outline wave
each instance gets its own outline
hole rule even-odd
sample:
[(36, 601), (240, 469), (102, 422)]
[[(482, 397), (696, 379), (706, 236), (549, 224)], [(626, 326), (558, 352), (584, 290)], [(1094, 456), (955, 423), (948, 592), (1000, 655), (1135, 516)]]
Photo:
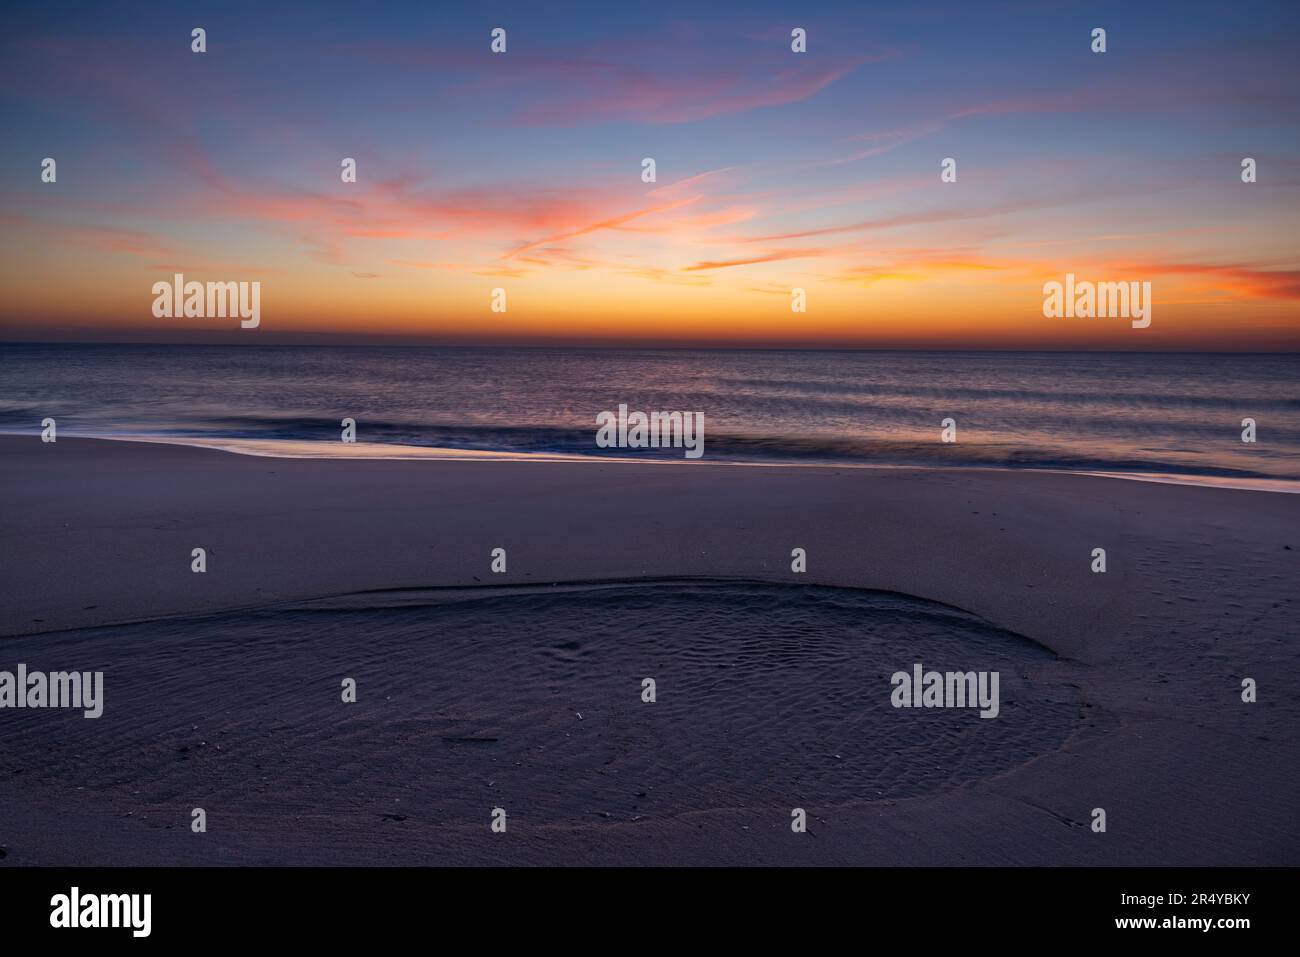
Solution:
[[(781, 437), (732, 436), (706, 437), (706, 456), (698, 461), (685, 459), (681, 449), (598, 449), (587, 432), (582, 443), (563, 448), (495, 448), (402, 443), (370, 440), (344, 444), (335, 436), (322, 440), (224, 437), (192, 434), (60, 432), (64, 437), (175, 444), (250, 455), (290, 458), (404, 459), (496, 461), (541, 461), (710, 464), (764, 466), (806, 466), (862, 468), (964, 468), (1060, 472), (1146, 481), (1300, 493), (1300, 481), (1268, 472), (1202, 463), (1181, 467), (1165, 458), (1085, 452), (996, 443), (885, 442)], [(36, 435), (32, 430), (16, 431), (0, 429), (0, 434)]]

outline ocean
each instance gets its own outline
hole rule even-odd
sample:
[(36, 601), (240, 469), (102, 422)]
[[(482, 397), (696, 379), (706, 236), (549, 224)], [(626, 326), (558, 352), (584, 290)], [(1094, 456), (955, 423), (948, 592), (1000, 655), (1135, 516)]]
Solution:
[[(342, 418), (355, 419), (358, 444), (378, 455), (401, 451), (393, 446), (531, 455), (561, 454), (684, 461), (681, 449), (603, 449), (595, 443), (598, 413), (618, 410), (703, 412), (705, 462), (1055, 469), (1215, 481), (1300, 479), (1300, 354), (1186, 354), (686, 350), (37, 344), (2, 344), (0, 348), (0, 431), (39, 434), (43, 418), (54, 417), (60, 436), (141, 437), (220, 444), (233, 449), (273, 451), (279, 446), (327, 455), (339, 450)], [(939, 441), (944, 418), (956, 422), (956, 442)], [(1241, 441), (1245, 417), (1256, 422), (1257, 442)]]

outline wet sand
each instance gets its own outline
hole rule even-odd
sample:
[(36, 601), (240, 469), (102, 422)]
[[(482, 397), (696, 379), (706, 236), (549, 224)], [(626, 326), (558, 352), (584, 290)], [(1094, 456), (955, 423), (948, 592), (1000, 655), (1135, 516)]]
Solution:
[[(303, 863), (1290, 864), (1300, 862), (1296, 626), (1300, 496), (1073, 475), (1006, 471), (750, 467), (707, 464), (273, 459), (171, 445), (0, 436), (0, 491), (5, 505), (0, 667), (103, 669), (106, 713), (0, 710), (0, 864)], [(893, 709), (889, 674), (913, 664), (1002, 671), (1002, 710), (994, 721), (969, 711)], [(357, 704), (340, 702), (340, 679), (357, 678)], [(207, 809), (208, 833), (190, 833), (191, 808)], [(791, 833), (791, 808), (807, 809), (808, 834)], [(1258, 681), (1259, 702), (1241, 702), (1242, 677)], [(193, 547), (207, 549), (207, 573), (190, 572)], [(507, 833), (488, 828), (494, 806), (506, 807)], [(791, 572), (791, 549), (807, 550), (807, 573)], [(1107, 573), (1090, 571), (1093, 548), (1107, 549)], [(1106, 808), (1106, 833), (1089, 828), (1094, 807)], [(643, 702), (641, 680), (653, 674), (659, 697)], [(506, 573), (491, 571), (493, 548), (507, 550)]]

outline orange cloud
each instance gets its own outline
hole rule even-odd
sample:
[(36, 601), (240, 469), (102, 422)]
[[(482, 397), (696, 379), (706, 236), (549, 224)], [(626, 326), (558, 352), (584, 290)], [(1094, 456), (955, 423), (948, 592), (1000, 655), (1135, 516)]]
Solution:
[(814, 249), (810, 250), (780, 250), (765, 254), (737, 259), (717, 261), (703, 261), (690, 266), (683, 267), (682, 271), (689, 272), (708, 270), (712, 270), (791, 259), (807, 258), (824, 255), (826, 251)]

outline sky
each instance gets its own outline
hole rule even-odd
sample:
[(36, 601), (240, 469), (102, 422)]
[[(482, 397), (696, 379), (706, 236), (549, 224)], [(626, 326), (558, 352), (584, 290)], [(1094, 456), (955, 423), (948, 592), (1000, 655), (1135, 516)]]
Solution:
[[(1293, 3), (825, 3), (745, 4), (137, 3), (16, 7), (0, 39), (0, 340), (495, 343), (998, 349), (1300, 350), (1300, 7)], [(253, 330), (220, 318), (155, 318), (153, 285), (179, 273), (187, 280), (260, 282), (262, 322)], [(1069, 274), (1093, 282), (1151, 282), (1152, 324), (1140, 330), (1124, 318), (1045, 318), (1043, 285)], [(207, 52), (191, 52), (193, 28), (206, 30)], [(343, 158), (356, 159), (357, 182), (341, 181)], [(1256, 160), (1256, 183), (1241, 182), (1244, 157)], [(43, 158), (56, 159), (56, 181), (42, 182)], [(791, 50), (793, 29), (806, 30), (806, 53)], [(1106, 52), (1091, 51), (1095, 27), (1106, 29)], [(490, 50), (495, 27), (506, 30), (505, 53)], [(655, 159), (655, 182), (643, 182), (643, 159)], [(940, 178), (946, 158), (955, 160), (955, 182)], [(806, 311), (792, 311), (793, 289), (803, 290)], [(505, 290), (505, 312), (493, 311), (494, 289)]]

